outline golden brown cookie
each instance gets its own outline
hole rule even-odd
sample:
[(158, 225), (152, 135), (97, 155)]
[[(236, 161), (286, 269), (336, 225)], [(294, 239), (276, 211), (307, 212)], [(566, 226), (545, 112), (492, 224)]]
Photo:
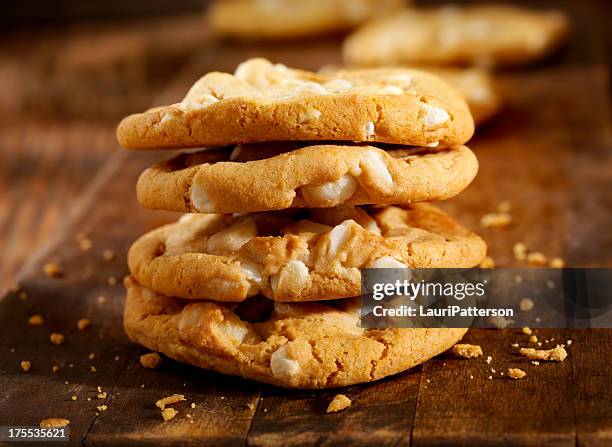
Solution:
[(214, 34), (225, 37), (244, 39), (279, 39), (307, 37), (350, 30), (367, 20), (397, 11), (405, 2), (401, 0), (222, 0), (213, 2), (208, 13), (209, 24)]
[[(441, 78), (456, 89), (464, 98), (468, 105), (477, 126), (478, 125), (484, 123), (498, 113), (501, 106), (501, 99), (495, 86), (491, 75), (488, 70), (473, 68), (464, 69), (456, 68), (424, 67), (417, 67), (420, 69), (431, 72)], [(387, 76), (401, 75), (406, 68), (386, 68), (372, 69), (366, 71), (372, 73), (378, 72)], [(335, 73), (348, 73), (346, 72), (358, 73), (365, 69), (343, 69)]]
[(433, 205), (424, 204), (363, 208), (350, 206), (331, 208), (292, 210), (238, 215), (187, 214), (176, 223), (153, 230), (136, 241), (129, 250), (128, 261), (130, 272), (144, 287), (165, 295), (191, 299), (206, 299), (238, 302), (258, 293), (277, 301), (308, 301), (352, 297), (361, 294), (361, 267), (389, 267), (438, 268), (471, 267), (479, 264), (485, 255), (486, 245), (481, 238), (467, 230)]
[(473, 135), (474, 125), (467, 104), (458, 92), (435, 75), (413, 69), (399, 76), (387, 76), (365, 73), (329, 76), (293, 69), (261, 59), (251, 59), (241, 64), (233, 75), (219, 72), (209, 73), (198, 81), (180, 103), (153, 109), (146, 112), (129, 116), (120, 123), (117, 134), (120, 144), (130, 149), (179, 148), (220, 146), (271, 141), (335, 141), (382, 142), (415, 146), (450, 146), (464, 144)]
[(189, 302), (157, 294), (141, 286), (129, 276), (125, 281), (127, 296), (124, 318), (124, 327), (130, 339), (154, 351), (163, 353), (172, 359), (219, 372), (290, 388), (329, 388), (369, 382), (407, 370), (449, 349), (462, 338), (468, 329), (362, 329), (359, 325), (358, 298), (315, 303), (270, 303), (256, 297), (240, 304), (218, 303), (207, 301)]
[(292, 150), (296, 146), (286, 143), (264, 143), (236, 146), (233, 151), (212, 150), (191, 154), (185, 154), (157, 164), (147, 170), (140, 176), (137, 187), (138, 199), (142, 205), (149, 208), (188, 212), (216, 213), (265, 211), (299, 207), (331, 207), (339, 205), (388, 204), (443, 200), (458, 194), (472, 181), (478, 169), (478, 163), (474, 154), (465, 146), (442, 149), (431, 149), (390, 146), (387, 151), (371, 146), (359, 145), (314, 145)]
[(540, 59), (558, 48), (568, 33), (569, 25), (567, 17), (558, 11), (541, 12), (506, 5), (477, 5), (463, 7), (455, 6), (421, 9), (408, 9), (391, 17), (372, 22), (359, 29), (345, 41), (343, 51), (345, 62), (351, 65), (378, 66), (425, 64), (474, 64), (484, 66), (500, 66), (524, 64)]

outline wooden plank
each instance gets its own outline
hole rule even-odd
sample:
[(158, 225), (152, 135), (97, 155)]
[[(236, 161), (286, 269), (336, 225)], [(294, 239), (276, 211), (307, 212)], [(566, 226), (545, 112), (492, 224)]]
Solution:
[(585, 329), (572, 331), (573, 373), (575, 384), (573, 392), (576, 424), (576, 437), (577, 445), (584, 447), (600, 447), (612, 445), (612, 383), (610, 370), (610, 347), (612, 343), (612, 330), (606, 329)]
[[(317, 392), (284, 390), (266, 387), (249, 433), (248, 444), (255, 446), (342, 445), (370, 445), (385, 446), (406, 445), (409, 441), (412, 421), (415, 410), (420, 371), (418, 367), (406, 373), (368, 385), (350, 387), (340, 390), (325, 390)], [(348, 409), (336, 414), (326, 414), (327, 405), (337, 393), (346, 394), (352, 401), (352, 405)]]
[[(528, 336), (517, 330), (481, 330), (471, 330), (464, 339), (466, 343), (480, 345), (484, 353), (483, 357), (467, 360), (443, 356), (436, 358), (424, 365), (415, 418), (412, 442), (414, 446), (438, 446), (451, 444), (460, 446), (495, 445), (573, 446), (575, 437), (574, 414), (570, 404), (573, 398), (572, 349), (568, 359), (563, 363), (533, 365), (528, 359), (518, 354), (518, 349), (511, 346), (514, 342), (526, 347)], [(541, 340), (553, 340), (543, 345), (553, 347), (566, 337), (567, 330), (535, 330)], [(528, 374), (522, 380), (514, 380), (508, 377), (507, 368), (521, 368)], [(487, 364), (486, 357), (492, 356), (491, 362)]]

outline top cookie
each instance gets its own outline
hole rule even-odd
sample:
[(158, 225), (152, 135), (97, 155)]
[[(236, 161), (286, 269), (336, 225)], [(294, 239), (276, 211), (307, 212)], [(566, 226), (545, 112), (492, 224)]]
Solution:
[[(414, 67), (430, 72), (439, 77), (456, 89), (465, 99), (471, 112), (476, 125), (482, 124), (490, 119), (499, 112), (502, 102), (489, 70), (478, 68), (427, 67)], [(359, 73), (367, 70), (372, 73), (378, 73), (385, 76), (397, 76), (403, 74), (406, 68), (377, 68), (362, 69), (350, 68), (348, 69), (342, 69), (335, 73)]]
[(419, 70), (408, 70), (400, 76), (364, 71), (329, 76), (293, 69), (261, 59), (251, 59), (239, 65), (234, 74), (214, 72), (206, 75), (196, 82), (181, 102), (126, 117), (117, 128), (118, 141), (127, 149), (180, 148), (218, 146), (269, 141), (335, 141), (382, 142), (415, 146), (450, 146), (464, 144), (474, 133), (474, 123), (468, 107), (461, 95), (453, 88), (436, 76)]
[(214, 1), (208, 13), (209, 22), (213, 32), (219, 36), (244, 39), (277, 39), (306, 37), (349, 30), (369, 19), (395, 11), (405, 3), (401, 0), (240, 0)]
[(346, 40), (343, 50), (346, 63), (370, 66), (383, 65), (420, 64), (472, 64), (488, 66), (498, 66), (524, 64), (539, 59), (556, 49), (566, 36), (569, 26), (566, 16), (559, 12), (537, 12), (510, 6), (491, 5), (463, 7), (450, 6), (434, 9), (410, 9), (386, 19), (371, 23), (358, 30)]

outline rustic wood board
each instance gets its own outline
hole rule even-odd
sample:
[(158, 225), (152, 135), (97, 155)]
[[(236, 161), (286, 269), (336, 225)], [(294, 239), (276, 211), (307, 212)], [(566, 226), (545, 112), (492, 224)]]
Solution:
[[(325, 415), (325, 406), (337, 391), (289, 391), (204, 371), (166, 360), (162, 368), (153, 372), (139, 367), (137, 356), (144, 351), (127, 340), (121, 326), (124, 288), (107, 284), (109, 276), (120, 278), (126, 274), (125, 255), (130, 243), (141, 233), (175, 218), (173, 214), (143, 210), (136, 203), (133, 190), (139, 172), (162, 154), (114, 152), (87, 189), (70, 203), (70, 218), (50, 235), (45, 246), (33, 253), (20, 276), (20, 290), (28, 293), (24, 301), (16, 291), (5, 296), (0, 305), (0, 425), (35, 424), (51, 415), (71, 419), (71, 444), (100, 445), (152, 444), (259, 445), (398, 445), (610, 445), (612, 441), (612, 374), (608, 365), (612, 330), (540, 330), (539, 339), (574, 340), (564, 363), (533, 366), (509, 345), (527, 338), (518, 331), (475, 330), (467, 334), (466, 341), (480, 344), (493, 359), (460, 360), (444, 355), (406, 373), (368, 385), (353, 386), (341, 391), (353, 399), (353, 406), (340, 414)], [(595, 39), (577, 15), (581, 38), (561, 58), (530, 70), (505, 73), (500, 80), (507, 102), (504, 114), (479, 131), (471, 144), (481, 161), (480, 176), (466, 192), (442, 206), (487, 238), (492, 255), (500, 265), (512, 265), (511, 246), (519, 240), (546, 254), (563, 256), (571, 265), (612, 267), (612, 204), (609, 173), (612, 168), (607, 66), (596, 56), (586, 58), (580, 47)], [(178, 99), (193, 79), (209, 69), (231, 69), (239, 60), (257, 54), (309, 69), (338, 61), (338, 51), (330, 41), (275, 48), (214, 45), (202, 50), (157, 101)], [(501, 231), (478, 229), (478, 219), (504, 199), (513, 202), (514, 227)], [(163, 424), (153, 402), (171, 393), (184, 393), (188, 401), (176, 406), (180, 414), (171, 422)], [(67, 273), (61, 279), (46, 278), (40, 270), (48, 259), (57, 259)], [(527, 378), (513, 382), (499, 373), (514, 365), (527, 370)], [(83, 253), (73, 239), (82, 231), (94, 241), (93, 250)], [(38, 312), (46, 318), (43, 327), (29, 327), (27, 318)], [(63, 332), (67, 341), (59, 347), (49, 343), (50, 332)], [(87, 332), (76, 329), (77, 319), (90, 317), (94, 324)], [(102, 260), (103, 250), (113, 249), (118, 257), (111, 262)], [(31, 360), (33, 369), (27, 374), (19, 369), (20, 360)], [(107, 399), (96, 399), (98, 385), (108, 392)], [(55, 363), (62, 369), (55, 373), (50, 372)], [(106, 412), (95, 409), (104, 403)]]

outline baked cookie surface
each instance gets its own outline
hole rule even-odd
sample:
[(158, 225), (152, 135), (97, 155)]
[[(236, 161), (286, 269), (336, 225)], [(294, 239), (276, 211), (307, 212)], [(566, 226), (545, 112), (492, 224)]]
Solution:
[(173, 359), (226, 374), (239, 376), (284, 387), (313, 389), (345, 386), (372, 381), (407, 370), (449, 349), (463, 337), (467, 329), (362, 329), (359, 325), (359, 299), (340, 300), (335, 302), (303, 303), (270, 303), (255, 297), (239, 305), (206, 301), (190, 302), (157, 294), (141, 286), (132, 277), (125, 280), (127, 295), (124, 317), (124, 327), (130, 339), (154, 351), (160, 352)]
[(397, 11), (405, 2), (401, 0), (225, 0), (213, 2), (208, 13), (208, 20), (213, 32), (218, 36), (245, 39), (281, 39), (313, 36), (349, 30), (369, 19)]
[[(464, 98), (471, 112), (476, 125), (486, 122), (499, 112), (501, 105), (501, 98), (494, 84), (492, 76), (488, 70), (476, 68), (468, 68), (464, 69), (458, 68), (424, 67), (417, 67), (419, 69), (430, 72), (438, 76), (457, 90)], [(338, 74), (349, 73), (380, 73), (381, 76), (393, 77), (394, 76), (401, 76), (407, 68), (373, 68), (367, 69), (351, 68), (347, 68), (333, 72)]]
[(361, 294), (361, 267), (471, 268), (480, 263), (486, 252), (486, 245), (481, 238), (461, 226), (449, 216), (432, 205), (421, 203), (412, 205), (363, 208), (347, 206), (331, 208), (292, 210), (237, 215), (187, 214), (176, 223), (163, 226), (144, 235), (133, 244), (128, 253), (128, 263), (131, 274), (145, 287), (161, 294), (189, 299), (204, 299), (239, 302), (258, 293), (277, 301), (292, 302), (353, 297)]
[(568, 33), (569, 25), (567, 17), (558, 11), (543, 12), (502, 5), (478, 5), (462, 7), (452, 6), (422, 9), (409, 9), (390, 17), (366, 25), (347, 38), (343, 48), (344, 59), (348, 64), (371, 66), (414, 64), (447, 64), (495, 66), (518, 65), (528, 63), (544, 57), (559, 47)]
[(127, 149), (180, 148), (222, 146), (249, 143), (276, 141), (335, 141), (378, 142), (416, 146), (451, 146), (464, 144), (474, 133), (474, 123), (468, 107), (461, 95), (453, 88), (436, 76), (419, 70), (410, 70), (397, 77), (365, 72), (329, 76), (288, 68), (280, 64), (273, 64), (264, 59), (251, 59), (239, 65), (234, 74), (212, 72), (198, 80), (180, 103), (156, 108), (124, 118), (117, 128), (118, 141)]
[(143, 172), (137, 184), (138, 201), (145, 207), (175, 211), (211, 213), (252, 212), (304, 207), (331, 207), (343, 204), (351, 205), (407, 203), (447, 199), (459, 193), (472, 181), (478, 171), (478, 163), (474, 154), (465, 146), (442, 149), (407, 148), (383, 150), (372, 146), (316, 145), (290, 150), (294, 146), (285, 142), (236, 146), (233, 151), (223, 150), (211, 150), (193, 154), (185, 154), (157, 164)]

